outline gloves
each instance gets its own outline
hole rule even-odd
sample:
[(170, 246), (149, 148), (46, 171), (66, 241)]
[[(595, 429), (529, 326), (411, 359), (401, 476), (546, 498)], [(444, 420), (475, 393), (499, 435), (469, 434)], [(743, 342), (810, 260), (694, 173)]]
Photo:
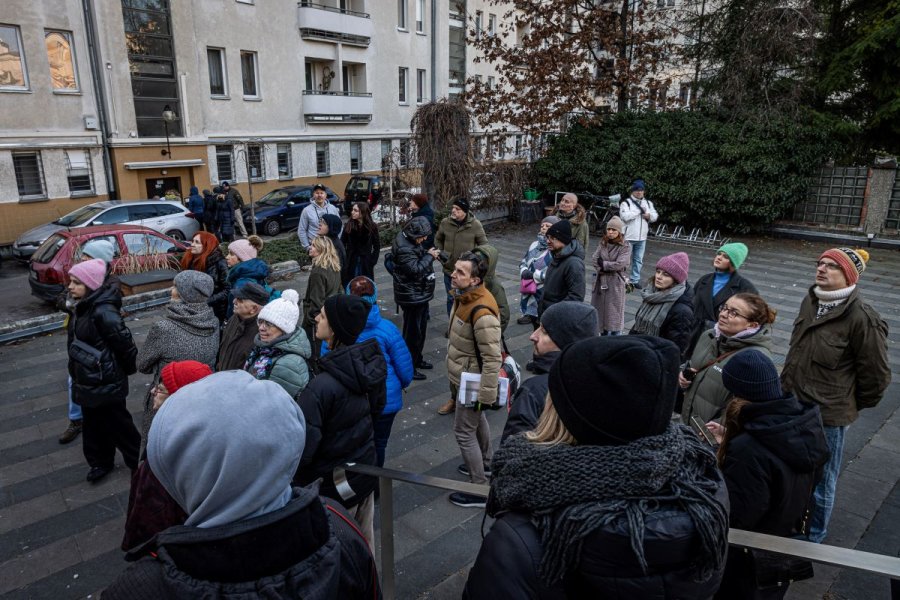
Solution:
[(488, 410), (499, 410), (500, 406), (498, 402), (490, 403), (492, 404), (487, 404), (476, 401), (472, 408), (477, 412)]
[(531, 269), (527, 269), (522, 272), (521, 277), (522, 280), (532, 280), (533, 278), (533, 272)]

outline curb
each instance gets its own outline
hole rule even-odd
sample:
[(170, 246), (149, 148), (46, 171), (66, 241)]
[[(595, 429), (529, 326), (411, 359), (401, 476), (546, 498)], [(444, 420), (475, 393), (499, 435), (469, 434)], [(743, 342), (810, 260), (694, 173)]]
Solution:
[[(53, 313), (25, 319), (6, 324), (0, 325), (0, 345), (58, 330), (64, 327), (67, 316), (65, 312), (53, 312)], [(128, 315), (165, 304), (169, 301), (171, 288), (166, 288), (125, 297), (123, 299), (122, 312)], [(273, 265), (270, 277), (273, 281), (287, 279), (294, 274), (303, 270), (297, 261), (291, 260)]]

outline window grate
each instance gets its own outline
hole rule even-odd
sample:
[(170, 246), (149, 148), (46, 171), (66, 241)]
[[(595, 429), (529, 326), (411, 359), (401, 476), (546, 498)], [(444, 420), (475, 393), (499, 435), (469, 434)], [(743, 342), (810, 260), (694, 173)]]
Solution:
[(216, 148), (216, 159), (218, 178), (219, 181), (230, 181), (234, 180), (233, 173), (232, 145), (218, 145)]
[(361, 170), (362, 143), (358, 141), (350, 141), (350, 169), (351, 173), (359, 173)]
[(808, 199), (795, 205), (793, 216), (795, 220), (811, 223), (856, 227), (860, 226), (868, 173), (867, 167), (826, 167), (820, 171), (818, 179), (814, 181), (810, 189)]
[(887, 215), (884, 226), (885, 229), (900, 230), (900, 170), (897, 170), (890, 200)]
[(65, 151), (67, 177), (70, 194), (73, 196), (80, 195), (91, 195), (94, 193), (90, 155), (87, 150), (73, 150), (69, 151)]
[(322, 176), (330, 174), (330, 167), (329, 146), (329, 142), (316, 142), (316, 165), (317, 175)]
[(277, 144), (277, 155), (278, 173), (279, 179), (292, 179), (292, 167), (291, 144)]
[(265, 181), (264, 156), (263, 146), (259, 144), (252, 144), (247, 146), (247, 154), (249, 166), (249, 178), (253, 181)]
[(14, 153), (13, 158), (14, 168), (19, 196), (21, 200), (41, 198), (46, 197), (41, 157), (39, 153), (35, 152), (27, 153)]

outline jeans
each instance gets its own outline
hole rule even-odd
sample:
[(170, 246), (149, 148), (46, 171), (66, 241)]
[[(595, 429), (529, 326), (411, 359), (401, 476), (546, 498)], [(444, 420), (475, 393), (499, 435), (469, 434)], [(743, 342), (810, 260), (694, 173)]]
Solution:
[(839, 474), (846, 430), (848, 426), (824, 426), (825, 439), (831, 455), (828, 461), (824, 466), (822, 475), (814, 491), (814, 505), (811, 517), (809, 538), (811, 542), (820, 543), (825, 539), (833, 507), (836, 485)]
[(72, 396), (72, 381), (71, 377), (68, 377), (68, 414), (70, 421), (78, 421), (82, 419), (82, 411), (80, 406), (73, 401)]
[[(488, 483), (484, 470), (485, 466), (490, 464), (492, 457), (491, 435), (488, 421), (483, 411), (477, 411), (457, 404), (454, 423), (454, 433), (464, 461), (469, 470), (471, 482), (477, 484), (484, 484)], [(457, 396), (458, 387), (451, 385), (451, 391), (455, 400)]]
[(347, 507), (347, 510), (359, 526), (360, 530), (368, 543), (370, 551), (374, 556), (374, 492), (371, 493), (357, 505), (352, 507)]
[(234, 209), (234, 226), (236, 231), (239, 230), (242, 236), (246, 238), (247, 236), (247, 231), (243, 221), (242, 213), (241, 209)]
[(449, 316), (451, 312), (453, 303), (453, 297), (451, 293), (452, 288), (450, 275), (445, 274), (443, 275), (447, 298), (446, 302), (447, 306), (447, 315)]
[(402, 335), (406, 343), (412, 358), (414, 368), (418, 368), (423, 358), (422, 355), (427, 333), (428, 317), (428, 303), (414, 305), (406, 305), (400, 306), (403, 312)]
[(386, 448), (390, 435), (393, 423), (397, 413), (382, 414), (373, 422), (374, 434), (374, 438), (377, 460), (377, 466), (382, 467), (385, 461)]
[(632, 250), (631, 261), (631, 272), (630, 283), (640, 283), (640, 275), (643, 263), (643, 258), (646, 244), (646, 240), (629, 242)]

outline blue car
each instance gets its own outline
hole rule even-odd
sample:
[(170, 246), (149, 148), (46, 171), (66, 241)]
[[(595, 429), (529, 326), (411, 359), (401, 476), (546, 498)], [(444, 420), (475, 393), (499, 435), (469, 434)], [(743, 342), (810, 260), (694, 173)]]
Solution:
[[(292, 186), (277, 189), (270, 192), (253, 204), (257, 232), (274, 236), (286, 229), (296, 228), (299, 224), (300, 217), (303, 209), (310, 204), (313, 188), (311, 184), (310, 185)], [(342, 201), (330, 188), (326, 188), (327, 202), (337, 207), (340, 213)], [(244, 223), (248, 231), (252, 231), (252, 221), (250, 207), (245, 207), (242, 213)]]

